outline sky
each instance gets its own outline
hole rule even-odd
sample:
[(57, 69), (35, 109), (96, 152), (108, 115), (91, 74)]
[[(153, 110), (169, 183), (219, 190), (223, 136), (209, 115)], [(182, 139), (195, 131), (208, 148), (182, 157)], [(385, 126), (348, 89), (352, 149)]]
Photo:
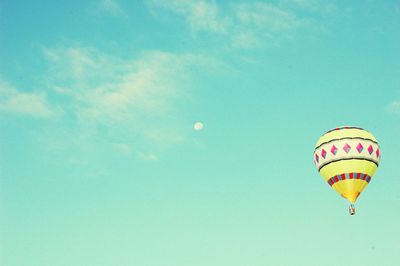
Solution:
[[(4, 1), (0, 1), (0, 264), (10, 266), (99, 266), (114, 265), (157, 266), (365, 265), (400, 265), (400, 169), (400, 5), (398, 1), (335, 1), (301, 0), (252, 1), (160, 0), (138, 1), (109, 0), (77, 1)], [(343, 125), (359, 126), (373, 132), (381, 146), (382, 160), (378, 171), (357, 202), (357, 215), (349, 216), (348, 205), (319, 175), (313, 163), (313, 152), (317, 139), (328, 130)], [(200, 130), (193, 129), (196, 122), (204, 124)]]

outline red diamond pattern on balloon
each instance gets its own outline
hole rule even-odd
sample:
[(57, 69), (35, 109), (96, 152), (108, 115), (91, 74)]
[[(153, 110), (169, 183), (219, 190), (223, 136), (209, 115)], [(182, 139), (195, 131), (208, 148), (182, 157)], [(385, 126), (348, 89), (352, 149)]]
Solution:
[(346, 144), (343, 148), (343, 149), (347, 154), (351, 149), (350, 145), (346, 143)]
[(363, 147), (361, 143), (359, 143), (356, 148), (359, 153), (361, 153), (362, 152), (364, 147)]
[(319, 162), (319, 157), (316, 153), (315, 155), (315, 159), (318, 164)]
[(333, 155), (336, 155), (338, 149), (337, 148), (334, 144), (331, 148), (331, 150), (330, 150)]
[(368, 149), (369, 154), (371, 155), (372, 154), (374, 150), (371, 144)]
[(380, 154), (380, 150), (378, 148), (376, 151), (376, 155), (378, 158)]
[(321, 155), (325, 160), (327, 152), (323, 149), (322, 150)]

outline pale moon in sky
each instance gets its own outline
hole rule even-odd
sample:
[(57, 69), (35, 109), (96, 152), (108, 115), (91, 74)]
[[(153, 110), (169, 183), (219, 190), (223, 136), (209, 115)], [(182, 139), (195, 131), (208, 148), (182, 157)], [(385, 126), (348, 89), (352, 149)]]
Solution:
[(203, 123), (199, 122), (196, 122), (194, 125), (194, 130), (198, 131), (203, 129), (204, 126)]

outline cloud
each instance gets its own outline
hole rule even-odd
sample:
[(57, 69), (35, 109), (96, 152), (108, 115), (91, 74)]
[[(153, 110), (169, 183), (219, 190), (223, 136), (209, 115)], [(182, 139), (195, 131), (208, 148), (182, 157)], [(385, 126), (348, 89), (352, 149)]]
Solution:
[(112, 144), (114, 148), (115, 149), (119, 152), (125, 155), (130, 155), (132, 152), (132, 150), (129, 144), (123, 143), (114, 143)]
[(109, 15), (121, 17), (126, 17), (127, 15), (125, 11), (123, 9), (120, 4), (117, 0), (102, 0), (98, 2), (88, 11), (90, 14), (101, 15)]
[(312, 28), (314, 23), (313, 19), (297, 15), (295, 9), (288, 7), (293, 5), (311, 9), (316, 5), (313, 1), (296, 1), (290, 5), (278, 3), (275, 4), (263, 2), (232, 3), (228, 6), (220, 6), (213, 2), (205, 1), (190, 1), (177, 0), (173, 1), (159, 0), (153, 0), (152, 7), (156, 9), (166, 10), (181, 16), (187, 21), (190, 29), (194, 32), (202, 31), (224, 39), (229, 41), (229, 45), (235, 48), (250, 48), (260, 46), (266, 43), (271, 43), (275, 44), (284, 38), (286, 39), (292, 37), (298, 29), (305, 28)]
[(392, 113), (400, 114), (400, 101), (394, 101), (388, 105), (387, 110)]
[(99, 9), (104, 12), (106, 12), (115, 15), (125, 15), (125, 13), (118, 2), (119, 1), (113, 0), (102, 0), (99, 4)]
[(219, 10), (218, 6), (214, 3), (205, 1), (171, 0), (157, 0), (152, 2), (156, 6), (161, 7), (172, 12), (180, 15), (184, 17), (187, 21), (192, 29), (196, 31), (205, 31), (218, 32), (220, 33), (225, 32), (229, 22), (223, 18), (221, 18), (219, 14)]
[(224, 64), (206, 54), (176, 53), (155, 50), (142, 52), (134, 56), (118, 56), (90, 47), (79, 45), (42, 48), (43, 56), (43, 72), (36, 77), (39, 82), (40, 92), (22, 92), (2, 81), (0, 88), (0, 111), (12, 112), (27, 116), (54, 117), (40, 124), (33, 134), (35, 139), (45, 151), (46, 155), (56, 158), (62, 163), (64, 158), (68, 158), (69, 162), (83, 162), (87, 164), (96, 163), (96, 158), (100, 153), (105, 157), (122, 155), (121, 160), (157, 161), (161, 159), (165, 151), (186, 143), (192, 121), (186, 122), (187, 116), (182, 110), (189, 113), (195, 100), (192, 92), (198, 85), (197, 78), (233, 70)]
[(43, 49), (47, 69), (43, 75), (43, 86), (51, 97), (51, 103), (62, 108), (62, 115), (58, 119), (59, 126), (42, 135), (42, 143), (49, 143), (49, 149), (59, 153), (63, 150), (68, 150), (72, 157), (77, 150), (81, 154), (91, 153), (92, 149), (107, 150), (112, 151), (142, 160), (156, 161), (164, 150), (185, 142), (187, 132), (183, 114), (176, 108), (190, 110), (190, 101), (194, 84), (193, 77), (200, 74), (231, 70), (216, 60), (201, 54), (182, 54), (159, 51), (148, 51), (141, 53), (135, 57), (121, 57), (112, 55), (93, 48), (76, 45), (72, 47), (60, 47)]
[(110, 56), (94, 49), (73, 47), (64, 49), (45, 49), (45, 54), (51, 63), (52, 74), (49, 83), (53, 85), (54, 92), (69, 98), (71, 105), (64, 107), (70, 110), (79, 119), (85, 122), (109, 124), (132, 122), (138, 123), (139, 117), (155, 118), (162, 117), (172, 109), (174, 101), (178, 100), (185, 95), (184, 86), (189, 76), (188, 66), (195, 62), (191, 56), (173, 54), (165, 52), (155, 51), (144, 53), (140, 59), (122, 59)]
[[(84, 123), (109, 125), (128, 124), (132, 127), (145, 128), (144, 134), (155, 139), (162, 139), (155, 135), (156, 130), (149, 130), (157, 127), (155, 122), (166, 127), (168, 123), (174, 123), (173, 118), (170, 114), (175, 112), (175, 104), (184, 102), (190, 97), (193, 77), (202, 71), (207, 72), (229, 71), (229, 67), (202, 54), (180, 54), (158, 51), (146, 51), (136, 58), (119, 58), (92, 48), (84, 47), (66, 47), (68, 48), (43, 49), (48, 62), (49, 73), (47, 75), (47, 81), (52, 91), (63, 98), (63, 108), (65, 112), (75, 117)], [(169, 139), (180, 139), (171, 137)], [(196, 73), (192, 71), (196, 68)], [(170, 119), (167, 123), (166, 119)]]
[(334, 1), (309, 0), (280, 0), (278, 3), (279, 6), (284, 9), (289, 9), (299, 13), (305, 13), (309, 16), (312, 15), (316, 15), (320, 18), (326, 16), (337, 15), (339, 10), (342, 12), (348, 12), (347, 8), (343, 6), (340, 9), (337, 5), (338, 3)]
[(139, 159), (140, 159), (144, 161), (158, 161), (158, 158), (154, 153), (150, 152), (146, 153), (142, 152), (139, 152), (137, 155)]
[[(57, 79), (63, 81), (69, 80), (72, 81), (81, 81), (104, 80), (109, 78), (108, 71), (113, 70), (109, 73), (114, 74), (123, 67), (124, 62), (121, 60), (117, 61), (116, 58), (111, 57), (106, 54), (100, 52), (93, 48), (85, 47), (69, 47), (67, 48), (44, 48), (43, 53), (45, 57), (51, 65), (50, 75), (53, 79)], [(100, 78), (95, 76), (102, 70), (103, 74)]]
[(319, 4), (318, 0), (281, 0), (280, 3), (280, 5), (291, 6), (296, 7), (307, 10), (313, 10), (311, 11), (318, 9), (320, 6), (320, 2)]
[(259, 46), (265, 43), (271, 44), (276, 44), (282, 39), (291, 38), (297, 29), (301, 29), (311, 23), (309, 20), (299, 17), (292, 11), (273, 4), (261, 2), (252, 3), (239, 4), (234, 7), (235, 21), (236, 21), (232, 36), (234, 46), (239, 47), (248, 47)]
[(15, 114), (26, 115), (36, 117), (50, 117), (56, 114), (56, 110), (52, 109), (49, 105), (47, 101), (45, 93), (26, 92), (22, 92), (16, 89), (12, 86), (3, 80), (0, 80), (0, 112), (15, 113)]
[(246, 28), (263, 28), (270, 32), (276, 32), (281, 33), (285, 32), (290, 31), (297, 28), (303, 24), (303, 21), (292, 12), (288, 10), (285, 10), (275, 5), (267, 3), (255, 3), (253, 4), (242, 4), (235, 7), (236, 15), (241, 25), (246, 26)]

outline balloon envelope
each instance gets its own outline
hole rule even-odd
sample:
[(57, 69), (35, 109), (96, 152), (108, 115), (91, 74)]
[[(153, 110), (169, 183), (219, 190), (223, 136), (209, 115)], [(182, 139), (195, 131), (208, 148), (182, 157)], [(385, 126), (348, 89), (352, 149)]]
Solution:
[(317, 141), (314, 153), (314, 162), (319, 172), (332, 188), (336, 190), (340, 195), (347, 199), (354, 204), (358, 197), (371, 180), (379, 165), (381, 154), (381, 150), (378, 143), (373, 135), (369, 132), (361, 128), (353, 127), (342, 127), (331, 130), (326, 133)]

